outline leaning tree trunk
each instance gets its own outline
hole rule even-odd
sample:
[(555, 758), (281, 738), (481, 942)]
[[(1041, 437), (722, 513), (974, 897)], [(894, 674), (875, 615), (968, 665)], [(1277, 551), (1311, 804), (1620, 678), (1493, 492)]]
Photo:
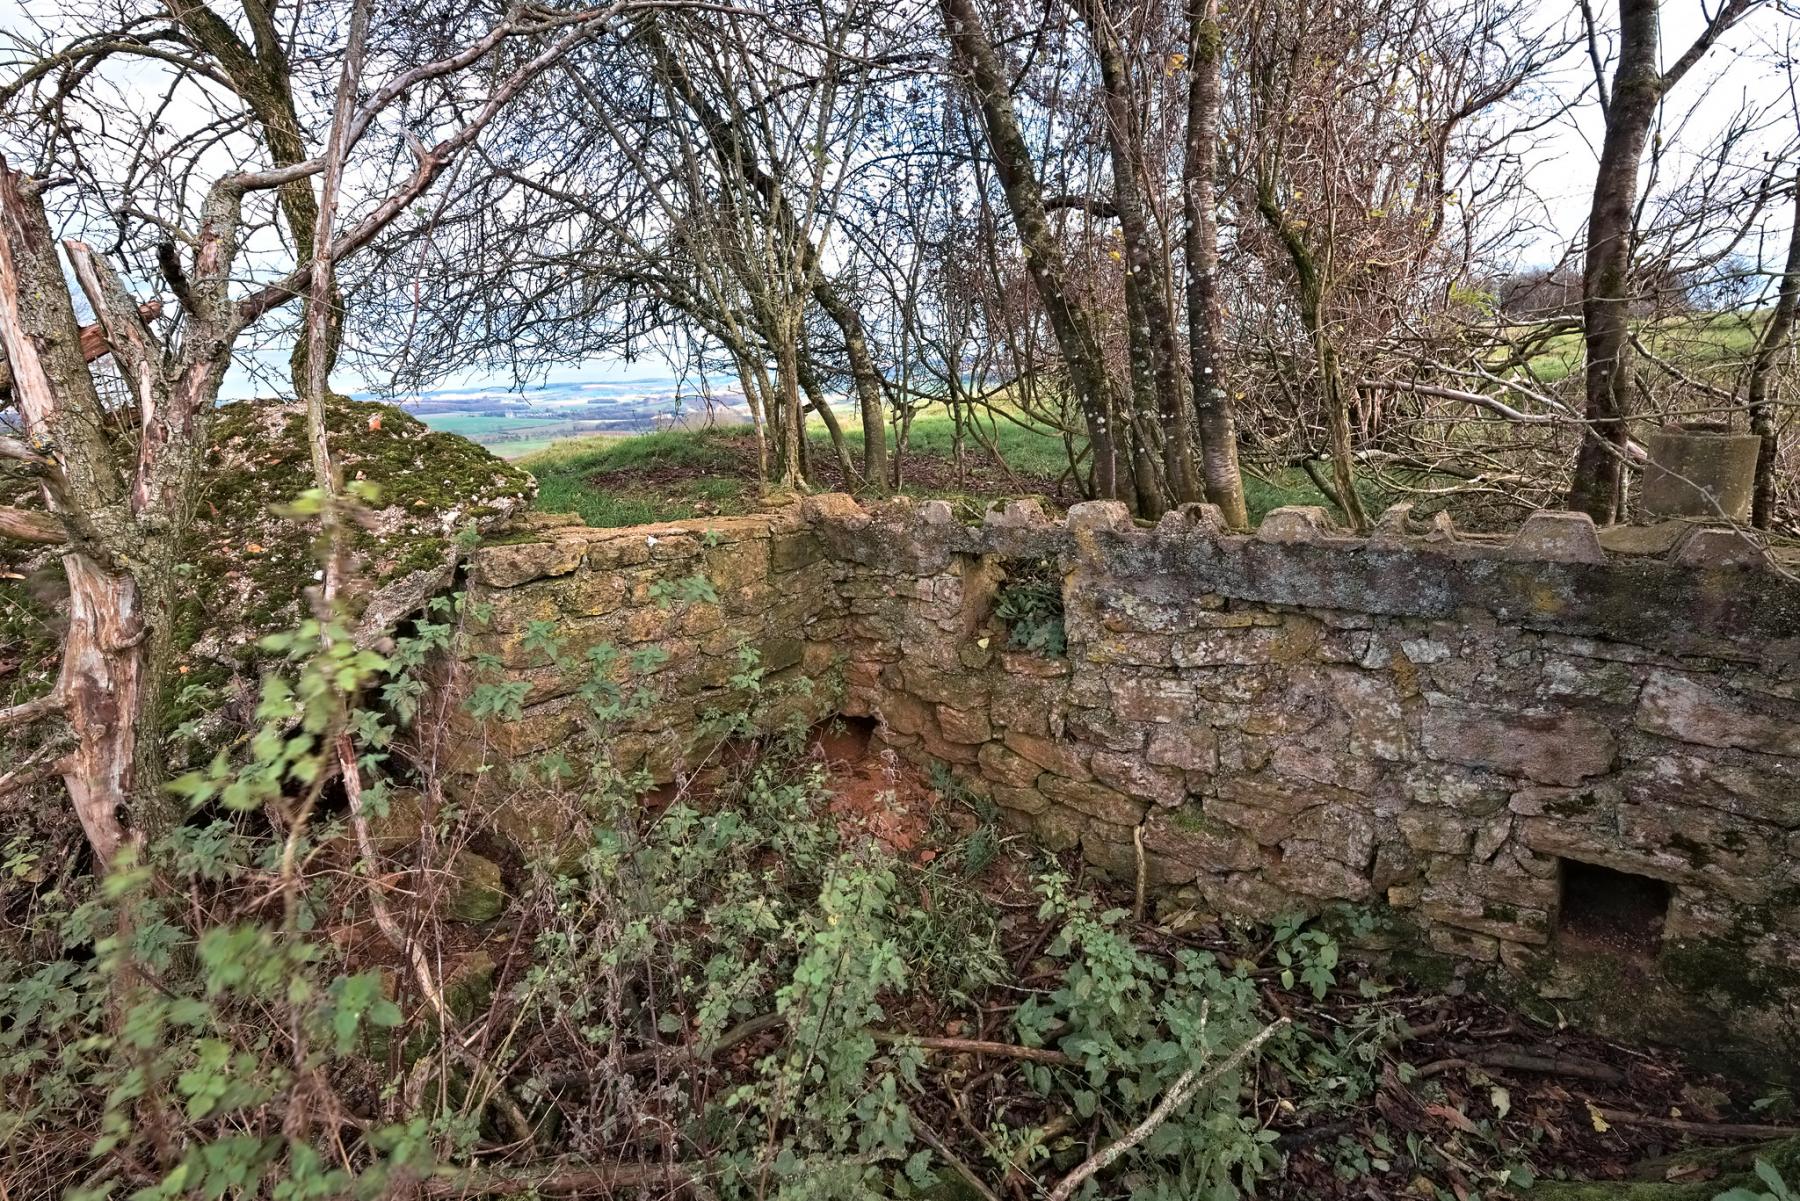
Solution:
[[(239, 316), (228, 287), (241, 221), (242, 192), (230, 183), (215, 184), (206, 200), (186, 298), (186, 336), (179, 354), (158, 345), (123, 283), (91, 248), (75, 240), (64, 244), (73, 273), (95, 314), (130, 401), (123, 413), (105, 408), (87, 364), (82, 335), (36, 184), (0, 162), (0, 337), (11, 368), (15, 398), (31, 444), (49, 448), (38, 468), (44, 506), (65, 531), (70, 548), (62, 557), (70, 589), (70, 614), (56, 696), (79, 745), (63, 762), (65, 783), (95, 853), (104, 864), (125, 842), (151, 839), (175, 817), (162, 786), (160, 701), (173, 651), (169, 622), (208, 433)], [(116, 441), (119, 418), (128, 413), (136, 425), (135, 457)]]
[(941, 0), (942, 19), (955, 62), (968, 75), (998, 175), (1026, 255), (1027, 267), (1066, 366), (1073, 391), (1084, 420), (1093, 459), (1093, 488), (1098, 497), (1131, 499), (1131, 481), (1119, 477), (1120, 448), (1129, 446), (1129, 431), (1114, 428), (1124, 403), (1117, 397), (1103, 358), (1094, 314), (1071, 290), (1066, 263), (1049, 221), (1030, 148), (1019, 125), (999, 61), (972, 0)]
[(1800, 173), (1794, 178), (1795, 203), (1794, 220), (1790, 235), (1790, 244), (1776, 304), (1758, 340), (1747, 388), (1747, 405), (1750, 428), (1760, 439), (1755, 479), (1752, 522), (1758, 528), (1767, 529), (1773, 522), (1778, 438), (1773, 405), (1769, 397), (1769, 386), (1778, 360), (1792, 333), (1800, 305)]
[(858, 400), (863, 430), (862, 474), (864, 486), (881, 495), (887, 491), (889, 471), (881, 381), (859, 311), (824, 273), (819, 249), (797, 220), (780, 179), (762, 166), (751, 143), (743, 136), (742, 123), (730, 119), (709, 101), (695, 82), (682, 59), (663, 36), (654, 13), (644, 15), (635, 27), (655, 56), (662, 75), (701, 122), (721, 171), (741, 177), (762, 198), (782, 235), (799, 250), (800, 266), (809, 278), (812, 297), (843, 336), (849, 371)]
[(127, 837), (121, 819), (132, 800), (138, 712), (143, 698), (144, 627), (136, 583), (107, 545), (130, 526), (128, 493), (105, 435), (105, 415), (81, 350), (80, 333), (36, 183), (0, 164), (0, 334), (11, 370), (14, 394), (30, 443), (51, 449), (41, 485), (46, 507), (72, 538), (72, 549), (62, 557), (70, 590), (68, 630), (56, 694), (78, 745), (63, 761), (63, 777), (80, 823), (103, 868)]
[(1300, 317), (1313, 349), (1325, 415), (1338, 506), (1353, 529), (1365, 529), (1369, 524), (1355, 487), (1353, 448), (1349, 419), (1347, 389), (1328, 327), (1325, 300), (1327, 286), (1315, 257), (1298, 228), (1283, 213), (1270, 182), (1265, 179), (1258, 187), (1257, 209), (1285, 247), (1296, 276)]
[[(806, 354), (799, 357), (799, 383), (808, 405), (820, 418), (827, 430), (846, 491), (854, 491), (859, 485), (858, 473), (850, 455), (847, 441), (840, 423), (831, 407), (815, 370), (810, 366)], [(884, 453), (881, 459), (885, 465), (886, 457)]]
[(1658, 69), (1658, 0), (1620, 0), (1620, 36), (1619, 53), (1591, 205), (1583, 286), (1585, 355), (1585, 428), (1567, 501), (1569, 509), (1588, 513), (1597, 523), (1611, 523), (1620, 513), (1631, 387), (1629, 317), (1629, 279), (1634, 243), (1634, 216), (1642, 154), (1662, 94), (1663, 78)]
[[(812, 288), (813, 297), (842, 334), (853, 386), (858, 399), (863, 435), (862, 473), (864, 486), (879, 495), (888, 491), (889, 469), (881, 380), (868, 344), (865, 328), (856, 308), (844, 300), (834, 284), (818, 274), (817, 254), (808, 240), (806, 250), (815, 279)], [(851, 477), (846, 471), (847, 484)], [(822, 412), (828, 422), (832, 419)]]
[(1190, 0), (1189, 88), (1185, 156), (1183, 170), (1184, 242), (1188, 270), (1186, 296), (1192, 395), (1201, 446), (1201, 467), (1207, 499), (1220, 508), (1229, 526), (1247, 528), (1249, 521), (1238, 460), (1234, 408), (1222, 370), (1221, 308), (1217, 288), (1218, 255), (1216, 205), (1219, 115), (1222, 102), (1221, 66), (1222, 44), (1217, 0)]

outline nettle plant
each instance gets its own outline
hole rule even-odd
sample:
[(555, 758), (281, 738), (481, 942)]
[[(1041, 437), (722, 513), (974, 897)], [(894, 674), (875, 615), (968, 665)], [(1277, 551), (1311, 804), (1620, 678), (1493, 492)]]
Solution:
[[(0, 964), (1, 1081), (12, 1103), (0, 1124), (0, 1149), (27, 1192), (77, 1199), (211, 1197), (265, 1193), (280, 1200), (384, 1194), (396, 1177), (421, 1175), (434, 1162), (431, 1122), (351, 1085), (369, 1063), (371, 1041), (402, 1023), (403, 1015), (380, 971), (350, 964), (327, 921), (346, 888), (323, 864), (341, 857), (345, 820), (324, 810), (336, 741), (370, 720), (355, 709), (356, 698), (398, 668), (389, 658), (355, 646), (343, 621), (326, 614), (263, 641), (262, 650), (282, 665), (264, 682), (253, 732), (235, 762), (225, 753), (170, 786), (189, 806), (189, 818), (148, 847), (125, 847), (96, 894), (73, 905), (56, 896), (39, 897), (37, 962)], [(343, 1136), (348, 1121), (355, 1155), (337, 1158), (322, 1150)]]

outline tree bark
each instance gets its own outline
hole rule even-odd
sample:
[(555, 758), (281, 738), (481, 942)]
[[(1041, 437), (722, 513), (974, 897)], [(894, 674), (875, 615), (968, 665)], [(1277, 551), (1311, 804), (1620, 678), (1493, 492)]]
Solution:
[(0, 538), (40, 545), (57, 545), (68, 541), (68, 533), (60, 521), (52, 515), (34, 510), (26, 510), (0, 504)]
[[(258, 0), (248, 0), (241, 6), (255, 44), (247, 45), (231, 25), (202, 0), (165, 0), (168, 12), (207, 54), (216, 59), (232, 82), (233, 88), (255, 118), (273, 167), (291, 167), (310, 158), (293, 95), (291, 67), (279, 29), (275, 25), (273, 7)], [(319, 212), (317, 199), (309, 179), (298, 179), (283, 186), (276, 193), (298, 257), (307, 254), (314, 245)], [(334, 365), (342, 342), (343, 298), (335, 283), (329, 293), (324, 351), (327, 378)], [(304, 397), (311, 378), (309, 361), (317, 350), (305, 336), (297, 338), (290, 355), (290, 378), (296, 394)], [(309, 297), (304, 303), (307, 311), (317, 302)]]
[[(61, 486), (43, 485), (45, 503), (56, 520), (80, 505), (84, 534), (98, 522), (117, 534), (130, 530), (125, 491), (106, 443), (102, 409), (81, 349), (81, 337), (36, 184), (0, 162), (0, 335), (12, 372), (16, 400), (32, 444), (56, 447)], [(116, 566), (112, 547), (90, 541), (87, 533), (62, 557), (70, 588), (69, 623), (56, 691), (78, 744), (63, 762), (63, 777), (77, 815), (103, 871), (127, 837), (120, 818), (132, 796), (138, 710), (141, 702), (144, 631), (135, 580)]]
[(827, 430), (847, 490), (854, 490), (860, 483), (840, 422), (828, 403), (817, 375), (808, 364), (806, 357), (802, 355), (799, 361), (799, 383), (810, 408), (819, 415)]
[(1186, 300), (1192, 392), (1201, 449), (1201, 468), (1207, 500), (1220, 508), (1229, 526), (1245, 528), (1249, 522), (1237, 452), (1234, 406), (1223, 372), (1221, 310), (1217, 287), (1218, 261), (1216, 194), (1218, 163), (1218, 124), (1222, 101), (1221, 63), (1222, 43), (1217, 0), (1189, 0), (1189, 87), (1185, 155), (1183, 168), (1184, 248), (1187, 264)]
[(1347, 388), (1327, 324), (1325, 308), (1326, 285), (1313, 254), (1276, 199), (1272, 183), (1264, 182), (1258, 190), (1258, 210), (1285, 247), (1297, 277), (1298, 305), (1303, 326), (1312, 345), (1327, 425), (1327, 433), (1339, 506), (1351, 528), (1362, 530), (1369, 524), (1355, 487), (1353, 449), (1349, 420)]
[(1027, 266), (1069, 374), (1071, 387), (1087, 430), (1093, 461), (1094, 492), (1101, 497), (1133, 500), (1132, 481), (1119, 475), (1120, 436), (1129, 439), (1129, 431), (1115, 428), (1124, 406), (1106, 370), (1094, 315), (1070, 290), (1066, 263), (1049, 221), (1031, 152), (1016, 117), (999, 60), (971, 0), (940, 0), (943, 20), (955, 63), (969, 79), (1001, 184), (1025, 253)]
[(1179, 357), (1165, 261), (1152, 244), (1142, 181), (1143, 149), (1128, 63), (1104, 0), (1082, 0), (1082, 10), (1101, 73), (1113, 183), (1113, 208), (1119, 222), (1127, 289), (1128, 331), (1134, 413), (1144, 418), (1154, 411), (1160, 437), (1159, 481), (1139, 481), (1140, 511), (1145, 518), (1160, 515), (1165, 497), (1179, 503), (1201, 499), (1185, 388), (1178, 365)]
[(807, 487), (803, 463), (804, 417), (798, 384), (798, 353), (791, 336), (776, 339), (777, 386), (783, 411), (782, 477), (780, 482), (784, 488), (799, 490)]
[(1623, 457), (1631, 405), (1629, 318), (1629, 278), (1634, 242), (1634, 215), (1643, 150), (1662, 95), (1663, 81), (1657, 64), (1659, 0), (1620, 0), (1619, 51), (1590, 211), (1583, 283), (1583, 310), (1586, 359), (1584, 417), (1588, 424), (1577, 456), (1567, 506), (1605, 525), (1617, 519), (1622, 501)]
[(1747, 386), (1747, 405), (1750, 430), (1761, 438), (1754, 484), (1752, 524), (1759, 529), (1769, 529), (1774, 517), (1778, 433), (1768, 387), (1778, 359), (1791, 337), (1800, 303), (1800, 173), (1794, 179), (1794, 221), (1777, 301), (1759, 338)]
[(863, 434), (862, 470), (864, 485), (879, 495), (888, 491), (889, 470), (881, 383), (859, 312), (842, 298), (835, 286), (820, 274), (815, 264), (809, 264), (809, 271), (813, 277), (812, 296), (842, 334), (853, 384), (858, 398)]

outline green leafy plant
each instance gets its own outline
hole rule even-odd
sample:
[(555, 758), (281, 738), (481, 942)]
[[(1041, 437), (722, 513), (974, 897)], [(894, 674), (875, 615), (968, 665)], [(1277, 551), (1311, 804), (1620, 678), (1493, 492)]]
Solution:
[(1779, 1171), (1767, 1161), (1759, 1158), (1754, 1163), (1754, 1173), (1765, 1187), (1760, 1190), (1744, 1187), (1737, 1187), (1718, 1194), (1712, 1201), (1796, 1201), (1796, 1194), (1784, 1181)]
[(1061, 578), (1053, 561), (1043, 560), (1012, 567), (996, 595), (994, 614), (1007, 626), (1008, 644), (1014, 648), (1056, 656), (1067, 653)]

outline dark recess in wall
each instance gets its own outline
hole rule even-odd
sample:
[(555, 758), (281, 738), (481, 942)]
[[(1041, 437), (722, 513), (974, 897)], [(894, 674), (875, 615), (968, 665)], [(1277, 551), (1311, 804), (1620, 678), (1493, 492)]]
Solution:
[(1670, 885), (1664, 881), (1567, 859), (1561, 863), (1561, 893), (1559, 943), (1564, 949), (1608, 951), (1653, 958), (1659, 950), (1671, 895)]

